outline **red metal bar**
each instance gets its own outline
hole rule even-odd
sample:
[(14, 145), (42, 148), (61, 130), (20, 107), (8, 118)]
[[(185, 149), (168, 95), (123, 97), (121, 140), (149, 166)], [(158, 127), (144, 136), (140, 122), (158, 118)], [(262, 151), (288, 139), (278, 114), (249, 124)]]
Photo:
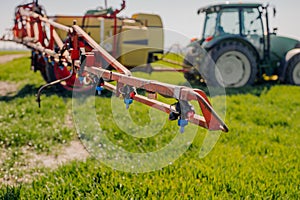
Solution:
[(106, 61), (119, 72), (123, 73), (127, 75), (131, 75), (131, 72), (124, 66), (120, 63), (111, 55), (105, 50), (96, 42), (83, 30), (78, 26), (74, 24), (73, 28), (75, 32), (82, 36), (91, 47), (95, 49), (94, 50), (99, 52)]
[[(190, 101), (194, 100), (197, 101), (202, 111), (205, 121), (197, 122), (201, 119), (192, 119), (193, 123), (200, 125), (211, 130), (221, 130), (227, 133), (228, 128), (211, 106), (204, 92), (186, 87), (182, 86), (177, 86), (165, 83), (161, 83), (157, 81), (144, 79), (130, 76), (118, 73), (95, 67), (87, 67), (84, 69), (88, 72), (103, 78), (116, 81), (125, 85), (129, 85), (138, 88), (144, 89), (151, 92), (156, 92), (164, 96), (171, 97), (179, 100)], [(155, 101), (155, 104), (153, 100), (144, 98), (137, 97), (141, 102), (149, 106), (156, 106), (160, 107), (161, 106), (160, 102)], [(164, 108), (160, 110), (164, 111), (165, 107)]]
[[(170, 114), (174, 108), (172, 110), (172, 107), (168, 104), (152, 99), (150, 99), (144, 96), (140, 95), (135, 95), (134, 100), (141, 103), (152, 107), (168, 114)], [(190, 122), (196, 125), (203, 127), (208, 128), (208, 126), (206, 122), (204, 117), (196, 114), (188, 120), (190, 121)], [(106, 82), (104, 86), (107, 89), (113, 92), (116, 92), (116, 89), (117, 87), (113, 85)]]

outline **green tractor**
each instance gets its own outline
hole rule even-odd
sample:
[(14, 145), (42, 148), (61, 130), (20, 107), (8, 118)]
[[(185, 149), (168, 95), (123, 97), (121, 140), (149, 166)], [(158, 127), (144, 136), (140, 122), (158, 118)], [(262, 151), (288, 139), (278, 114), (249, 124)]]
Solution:
[[(256, 3), (249, 3), (245, 4), (241, 3), (227, 3), (208, 6), (199, 9), (197, 14), (205, 13), (205, 18), (202, 39), (195, 41), (190, 44), (184, 60), (184, 65), (186, 69), (185, 76), (189, 81), (196, 80), (204, 81), (211, 86), (234, 87), (241, 87), (254, 84), (257, 80), (264, 79), (279, 80), (283, 82), (296, 85), (300, 85), (300, 41), (293, 39), (276, 35), (277, 28), (274, 28), (271, 33), (269, 26), (269, 18), (270, 6)], [(276, 13), (276, 8), (272, 8), (274, 17)]]

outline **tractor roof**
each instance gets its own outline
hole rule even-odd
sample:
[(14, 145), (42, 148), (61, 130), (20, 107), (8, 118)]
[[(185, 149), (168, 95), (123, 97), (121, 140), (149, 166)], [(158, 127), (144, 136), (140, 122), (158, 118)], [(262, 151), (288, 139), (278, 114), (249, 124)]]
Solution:
[(224, 3), (226, 4), (222, 3), (224, 4), (215, 4), (203, 7), (199, 9), (198, 10), (198, 14), (205, 12), (215, 12), (221, 10), (219, 9), (228, 8), (256, 8), (261, 6), (264, 4), (258, 3)]

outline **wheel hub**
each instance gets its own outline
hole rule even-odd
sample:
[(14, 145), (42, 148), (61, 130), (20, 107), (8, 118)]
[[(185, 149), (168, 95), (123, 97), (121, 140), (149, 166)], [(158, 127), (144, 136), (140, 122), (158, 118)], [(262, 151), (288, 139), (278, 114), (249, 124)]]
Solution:
[(216, 74), (217, 80), (220, 84), (221, 85), (227, 87), (239, 87), (245, 85), (249, 79), (250, 75), (250, 69), (251, 71), (250, 63), (245, 55), (237, 51), (231, 51), (224, 53), (217, 61), (216, 66)]

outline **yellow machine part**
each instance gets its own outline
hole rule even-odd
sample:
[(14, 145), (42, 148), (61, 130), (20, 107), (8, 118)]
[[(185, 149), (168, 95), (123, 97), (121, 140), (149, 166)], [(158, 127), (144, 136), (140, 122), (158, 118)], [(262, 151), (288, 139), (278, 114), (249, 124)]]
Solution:
[[(127, 18), (122, 19), (117, 17), (116, 35), (114, 39), (114, 19), (99, 17), (85, 17), (84, 29), (93, 39), (109, 52), (112, 53), (115, 46), (116, 47), (115, 56), (121, 63), (127, 67), (133, 67), (145, 64), (148, 62), (148, 58), (151, 53), (163, 51), (164, 39), (163, 35), (162, 22), (160, 16), (152, 14), (139, 13), (133, 15), (131, 19)], [(71, 27), (75, 19), (77, 21), (77, 25), (82, 26), (83, 17), (75, 16), (55, 16), (54, 20), (57, 22)], [(61, 38), (66, 38), (66, 33), (62, 31), (57, 31)], [(114, 45), (114, 40), (117, 43)]]
[[(87, 18), (86, 17), (84, 30), (91, 35), (94, 40), (101, 45), (103, 44), (100, 44), (107, 40), (112, 42), (111, 37), (113, 36), (114, 32), (114, 19), (109, 19), (100, 17), (94, 18), (89, 17), (91, 18)], [(117, 34), (119, 33), (120, 27), (122, 23), (123, 22), (119, 19), (117, 19)]]
[(162, 51), (164, 47), (164, 37), (163, 24), (160, 16), (155, 14), (139, 13), (132, 15), (132, 18), (140, 21), (148, 28), (149, 34), (149, 40), (148, 47), (152, 49), (149, 50), (149, 52), (153, 52)]
[(146, 27), (130, 26), (126, 25), (121, 28), (122, 34), (119, 35), (118, 40), (118, 47), (120, 58), (119, 56), (119, 61), (123, 64), (128, 67), (133, 67), (141, 65), (148, 63), (147, 62), (149, 52), (148, 43), (148, 30)]
[[(53, 18), (55, 22), (65, 25), (69, 27), (71, 27), (73, 24), (75, 20), (76, 22), (76, 24), (80, 26), (82, 25), (82, 18), (84, 17), (80, 16), (68, 16), (56, 15), (58, 16), (54, 16)], [(59, 36), (59, 37), (63, 39), (66, 38), (67, 34), (68, 33), (60, 29), (55, 29)]]

